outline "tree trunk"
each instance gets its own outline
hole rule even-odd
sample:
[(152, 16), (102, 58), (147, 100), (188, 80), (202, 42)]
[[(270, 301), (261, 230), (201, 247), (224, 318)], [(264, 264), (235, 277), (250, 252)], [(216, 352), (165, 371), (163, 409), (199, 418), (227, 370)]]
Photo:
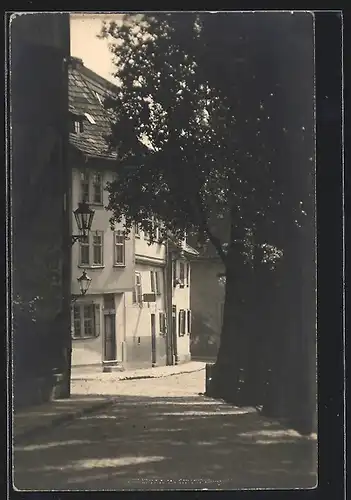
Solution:
[(207, 394), (217, 398), (222, 398), (237, 405), (241, 405), (245, 403), (242, 398), (244, 379), (247, 368), (249, 337), (247, 317), (247, 308), (245, 302), (245, 297), (248, 290), (244, 290), (245, 284), (245, 276), (248, 270), (248, 266), (243, 263), (242, 258), (239, 252), (233, 250), (230, 261), (235, 263), (235, 270), (233, 265), (228, 265), (226, 269), (226, 284), (223, 322), (219, 348), (216, 362), (213, 368), (211, 384), (207, 389)]
[(315, 310), (315, 292), (313, 274), (313, 267), (307, 272), (302, 264), (295, 247), (291, 246), (285, 253), (281, 286), (277, 291), (275, 302), (275, 314), (272, 323), (272, 348), (270, 362), (272, 369), (272, 379), (269, 387), (268, 396), (264, 403), (263, 412), (268, 416), (287, 420), (291, 426), (303, 433), (309, 433), (315, 429), (316, 417), (316, 381)]

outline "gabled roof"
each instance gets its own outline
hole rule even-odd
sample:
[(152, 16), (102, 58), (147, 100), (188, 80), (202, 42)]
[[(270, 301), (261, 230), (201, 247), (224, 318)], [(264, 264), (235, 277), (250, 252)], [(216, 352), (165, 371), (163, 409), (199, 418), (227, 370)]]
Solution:
[(106, 138), (110, 132), (110, 123), (108, 112), (104, 109), (103, 102), (107, 96), (112, 96), (117, 90), (115, 86), (89, 69), (84, 66), (82, 60), (72, 57), (68, 68), (69, 108), (70, 112), (83, 118), (84, 122), (84, 128), (83, 132), (77, 133), (70, 132), (69, 137), (70, 144), (87, 156), (108, 159), (116, 159), (117, 155), (115, 151), (109, 151), (108, 144)]

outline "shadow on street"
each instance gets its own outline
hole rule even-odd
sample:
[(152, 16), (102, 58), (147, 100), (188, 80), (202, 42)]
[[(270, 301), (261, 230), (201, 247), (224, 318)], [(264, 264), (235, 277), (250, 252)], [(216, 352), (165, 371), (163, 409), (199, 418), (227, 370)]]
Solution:
[(296, 432), (282, 428), (279, 424), (262, 419), (256, 412), (235, 407), (203, 397), (164, 397), (118, 396), (110, 407), (101, 412), (85, 416), (47, 432), (38, 439), (28, 439), (14, 448), (14, 484), (17, 489), (28, 490), (133, 489), (184, 489), (305, 488), (316, 486), (316, 442), (302, 437)]

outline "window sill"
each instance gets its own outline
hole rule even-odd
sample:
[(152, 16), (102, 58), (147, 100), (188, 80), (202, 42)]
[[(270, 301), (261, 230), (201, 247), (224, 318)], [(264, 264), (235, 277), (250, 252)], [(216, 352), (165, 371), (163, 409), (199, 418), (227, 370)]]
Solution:
[(113, 267), (116, 268), (125, 268), (126, 266), (126, 264), (113, 264)]
[(103, 265), (89, 265), (79, 264), (78, 267), (84, 269), (103, 269), (106, 267)]

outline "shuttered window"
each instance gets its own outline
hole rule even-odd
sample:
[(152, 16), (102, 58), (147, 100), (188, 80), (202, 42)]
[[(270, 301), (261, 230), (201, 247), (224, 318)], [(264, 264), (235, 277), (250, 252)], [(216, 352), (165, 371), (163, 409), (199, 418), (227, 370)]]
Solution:
[(191, 332), (191, 310), (188, 310), (187, 313), (187, 333), (190, 334)]
[(179, 313), (179, 336), (184, 336), (186, 332), (186, 311), (184, 310), (180, 310)]
[(133, 303), (143, 304), (142, 303), (142, 297), (143, 299), (142, 292), (142, 287), (141, 274), (140, 272), (136, 272), (135, 275), (135, 286), (133, 290)]
[(98, 337), (100, 334), (100, 304), (89, 303), (91, 304), (75, 304), (73, 308), (73, 338), (77, 339)]
[(118, 230), (114, 232), (114, 265), (117, 266), (124, 266), (125, 264), (125, 237), (123, 231)]

